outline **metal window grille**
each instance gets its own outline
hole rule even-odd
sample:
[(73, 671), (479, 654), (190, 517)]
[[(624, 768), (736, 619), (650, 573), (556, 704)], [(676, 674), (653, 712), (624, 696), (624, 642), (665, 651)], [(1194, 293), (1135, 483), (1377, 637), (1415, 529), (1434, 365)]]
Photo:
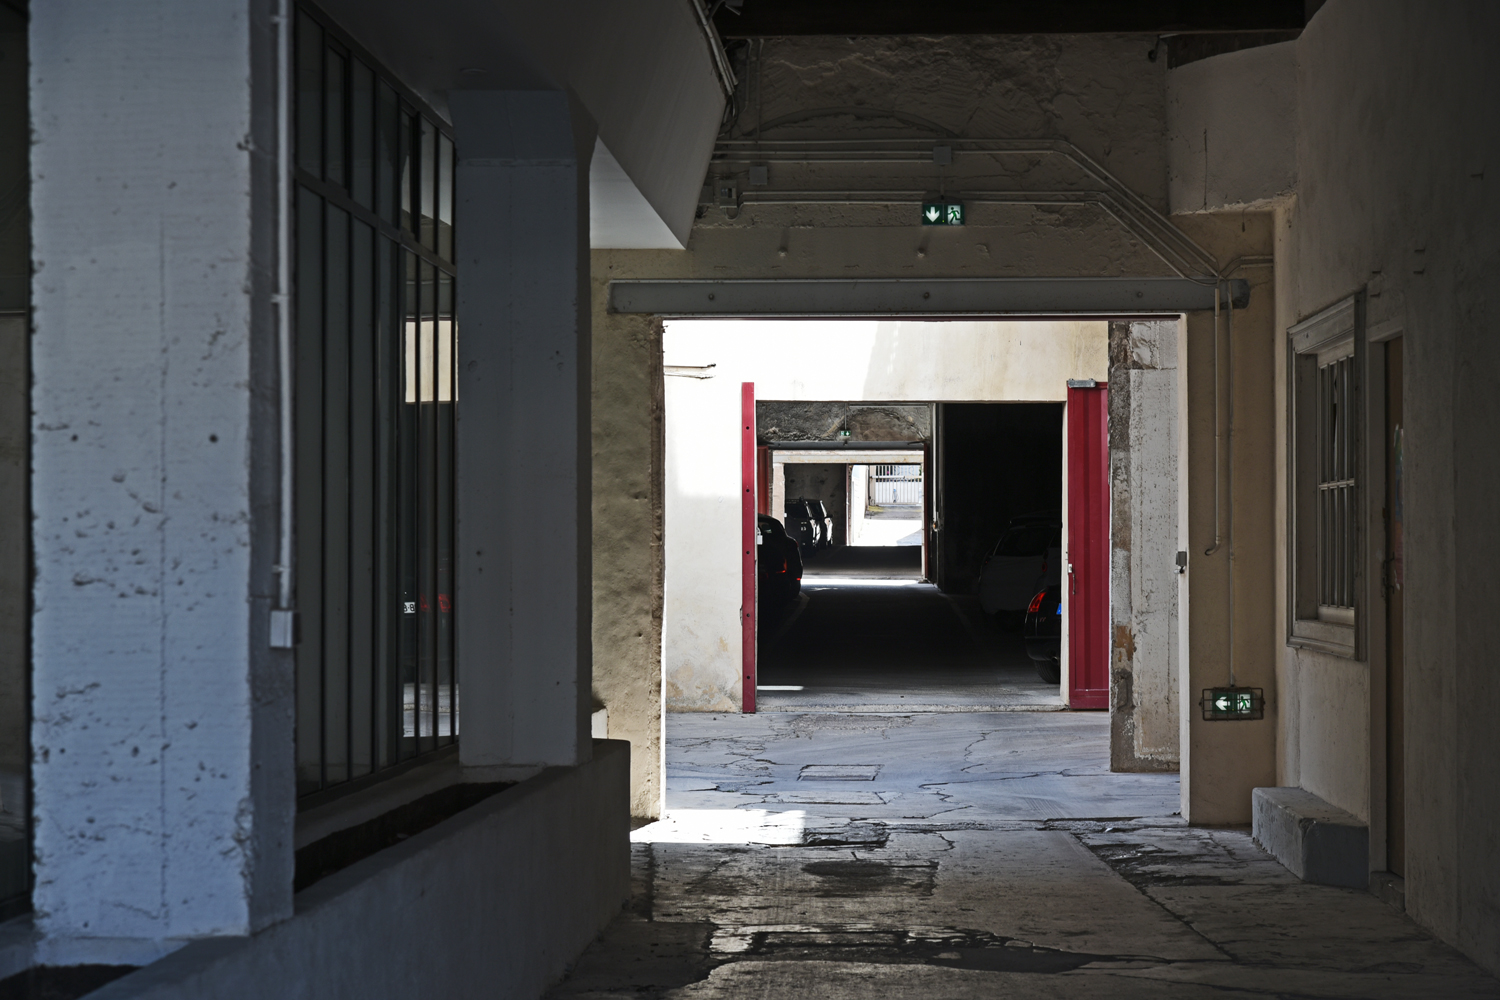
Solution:
[(923, 488), (922, 467), (918, 465), (872, 465), (869, 482), (869, 503), (878, 506), (921, 506), (923, 502)]
[(1318, 473), (1317, 522), (1318, 602), (1321, 609), (1354, 609), (1355, 547), (1355, 476), (1354, 407), (1352, 379), (1353, 357), (1345, 356), (1319, 366), (1317, 377), (1317, 465)]
[(458, 737), (458, 678), (454, 647), (453, 571), (457, 336), (454, 318), (453, 140), (443, 125), (372, 60), (309, 11), (301, 10), (295, 33), (295, 180), (296, 586), (301, 631), (296, 651), (298, 795), (307, 798), (352, 787), (408, 761), (453, 745)]

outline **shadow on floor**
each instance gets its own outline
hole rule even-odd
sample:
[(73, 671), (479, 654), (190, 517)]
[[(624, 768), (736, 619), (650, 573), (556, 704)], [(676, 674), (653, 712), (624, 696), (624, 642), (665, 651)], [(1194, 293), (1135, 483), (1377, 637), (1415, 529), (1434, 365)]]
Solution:
[(873, 550), (878, 554), (863, 561), (870, 575), (805, 574), (802, 597), (795, 606), (762, 617), (758, 663), (758, 708), (762, 711), (969, 711), (1062, 710), (1058, 686), (1041, 681), (1018, 633), (1004, 633), (987, 621), (973, 595), (948, 595), (914, 578), (876, 578), (874, 572), (888, 572), (891, 560), (878, 558), (889, 550)]

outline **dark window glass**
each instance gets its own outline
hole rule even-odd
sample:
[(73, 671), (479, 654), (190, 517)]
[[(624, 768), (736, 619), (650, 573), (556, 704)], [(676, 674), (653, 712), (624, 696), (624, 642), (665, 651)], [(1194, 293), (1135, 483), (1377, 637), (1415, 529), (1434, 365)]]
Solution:
[(398, 202), (400, 214), (400, 226), (406, 232), (414, 235), (412, 196), (417, 179), (413, 176), (418, 168), (412, 154), (414, 138), (414, 124), (411, 116), (403, 109), (399, 116), (399, 139), (398, 144), (400, 189)]
[(376, 189), (377, 211), (381, 219), (392, 226), (399, 226), (401, 221), (399, 205), (400, 189), (398, 183), (404, 160), (400, 152), (399, 102), (393, 89), (382, 81), (377, 84), (376, 123)]
[(298, 16), (296, 39), (296, 131), (296, 163), (302, 169), (315, 176), (322, 175), (322, 152), (323, 72), (322, 68), (323, 34), (316, 22), (304, 13)]
[(311, 80), (316, 93), (299, 103), (296, 214), (296, 578), (300, 631), (297, 649), (297, 770), (299, 795), (318, 797), (457, 740), (458, 671), (454, 648), (455, 342), (452, 261), (438, 256), (436, 214), (446, 212), (443, 245), (452, 249), (452, 143), (434, 120), (412, 109), (378, 70), (304, 13), (298, 43), (299, 86)]
[(31, 230), (28, 210), (29, 152), (27, 26), (25, 16), (11, 5), (0, 11), (0, 193), (0, 325), (0, 479), (0, 922), (28, 909), (31, 878), (29, 823), (29, 657), (30, 579), (28, 498), (30, 493), (28, 446), (31, 430), (29, 380), (21, 375), (30, 370), (28, 321)]
[(325, 178), (334, 185), (344, 186), (347, 182), (345, 166), (346, 77), (347, 59), (340, 53), (331, 49), (325, 49), (325, 117), (324, 128), (325, 150)]
[(296, 195), (296, 324), (295, 373), (297, 448), (295, 464), (296, 500), (296, 591), (300, 623), (299, 668), (297, 676), (297, 769), (299, 794), (315, 791), (324, 785), (322, 766), (323, 679), (321, 670), (302, 669), (306, 650), (321, 650), (323, 573), (321, 535), (323, 527), (322, 480), (323, 359), (322, 342), (323, 304), (323, 200), (301, 187)]
[(454, 599), (453, 576), (455, 515), (455, 446), (456, 330), (454, 320), (454, 282), (450, 275), (438, 270), (435, 332), (436, 342), (435, 450), (437, 461), (434, 482), (435, 491), (436, 549), (434, 558), (436, 566), (436, 615), (437, 645), (435, 660), (437, 667), (437, 734), (440, 744), (451, 743), (457, 734), (457, 713), (454, 662)]
[(375, 209), (374, 196), (374, 76), (369, 67), (355, 58), (350, 63), (349, 156), (350, 192), (352, 197), (360, 206), (371, 210)]
[(423, 246), (436, 251), (436, 234), (435, 230), (437, 161), (436, 146), (436, 128), (425, 118), (420, 118), (420, 154), (421, 158), (420, 173), (420, 240)]
[(375, 692), (377, 681), (377, 628), (378, 542), (376, 525), (378, 492), (376, 476), (378, 415), (377, 394), (378, 332), (374, 318), (375, 236), (372, 226), (355, 220), (351, 227), (349, 327), (349, 464), (349, 568), (348, 603), (351, 610), (348, 636), (349, 688), (349, 762), (351, 778), (368, 774), (374, 767)]
[(348, 780), (349, 698), (350, 558), (350, 490), (349, 471), (350, 452), (349, 247), (349, 215), (329, 206), (325, 234), (324, 420), (323, 433), (323, 638), (324, 782), (334, 784)]
[(453, 219), (454, 147), (451, 139), (444, 135), (439, 137), (437, 245), (437, 253), (443, 258), (450, 261), (454, 260), (454, 250), (452, 226)]

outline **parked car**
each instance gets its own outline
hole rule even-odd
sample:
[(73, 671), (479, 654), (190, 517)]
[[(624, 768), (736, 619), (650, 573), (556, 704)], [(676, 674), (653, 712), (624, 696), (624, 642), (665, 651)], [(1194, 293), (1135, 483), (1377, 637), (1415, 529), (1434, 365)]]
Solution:
[(820, 517), (823, 530), (819, 547), (823, 549), (831, 548), (833, 544), (833, 519), (829, 514), (823, 501), (819, 500), (808, 501), (814, 514)]
[(1058, 512), (1046, 512), (1013, 517), (1004, 534), (983, 562), (978, 582), (978, 590), (983, 611), (1004, 628), (1014, 629), (1022, 624), (1029, 601), (1042, 588), (1061, 579), (1062, 562), (1061, 541), (1062, 520)]
[(796, 540), (800, 547), (802, 558), (806, 560), (814, 557), (820, 547), (824, 526), (822, 517), (815, 514), (808, 500), (801, 498), (792, 498), (785, 501), (784, 510), (786, 517), (785, 527), (788, 535)]
[(799, 597), (803, 568), (798, 543), (788, 536), (782, 524), (773, 517), (757, 514), (757, 546), (756, 561), (759, 601), (764, 608), (771, 609), (784, 605)]
[(1062, 588), (1060, 583), (1053, 583), (1036, 593), (1027, 606), (1023, 634), (1027, 654), (1033, 661), (1042, 680), (1049, 683), (1059, 683), (1060, 677), (1061, 602)]

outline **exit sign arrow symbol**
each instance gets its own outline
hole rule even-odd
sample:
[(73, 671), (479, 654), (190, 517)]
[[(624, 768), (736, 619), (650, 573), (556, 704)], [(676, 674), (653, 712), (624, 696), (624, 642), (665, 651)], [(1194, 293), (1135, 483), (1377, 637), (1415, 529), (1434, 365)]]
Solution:
[(941, 213), (939, 208), (936, 206), (928, 206), (925, 213), (927, 219), (931, 222), (936, 222), (939, 218)]

